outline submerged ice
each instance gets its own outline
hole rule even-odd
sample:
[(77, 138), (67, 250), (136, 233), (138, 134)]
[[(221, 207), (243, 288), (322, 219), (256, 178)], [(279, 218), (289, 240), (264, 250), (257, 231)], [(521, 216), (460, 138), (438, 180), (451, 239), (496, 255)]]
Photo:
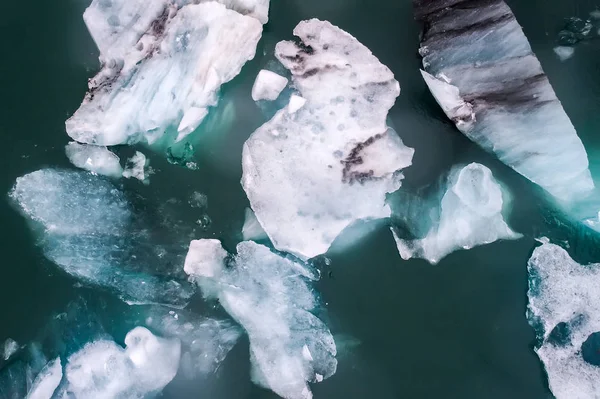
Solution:
[(449, 2), (441, 1), (413, 0), (417, 17), (424, 25), (420, 50), (423, 60), (423, 76), (431, 92), (446, 114), (465, 135), (521, 174), (542, 187), (562, 202), (577, 200), (591, 192), (594, 187), (588, 167), (588, 158), (582, 143), (550, 84), (510, 8), (501, 0), (479, 0), (467, 2), (463, 0)]
[(89, 90), (81, 106), (66, 123), (67, 133), (78, 142), (99, 145), (114, 145), (141, 141), (154, 142), (169, 129), (176, 129), (177, 140), (181, 140), (200, 125), (211, 107), (217, 105), (220, 86), (235, 77), (247, 61), (253, 58), (262, 32), (262, 22), (267, 22), (268, 0), (245, 1), (241, 0), (204, 1), (199, 4), (185, 0), (116, 0), (110, 1), (94, 0), (84, 15), (87, 26), (100, 51), (102, 69), (89, 83)]
[(126, 301), (136, 303), (162, 303), (180, 306), (184, 305), (194, 291), (187, 284), (139, 271), (148, 267), (148, 262), (159, 263), (158, 257), (153, 257), (148, 249), (154, 249), (154, 243), (150, 242), (143, 231), (137, 231), (133, 226), (134, 216), (129, 203), (124, 195), (105, 179), (85, 172), (53, 169), (43, 169), (18, 178), (10, 195), (27, 218), (31, 220), (39, 236), (39, 243), (43, 249), (45, 256), (69, 274), (86, 283), (106, 288), (116, 293)]
[(70, 162), (75, 166), (79, 168), (84, 169), (97, 174), (117, 178), (121, 177), (123, 170), (121, 166), (119, 157), (105, 147), (76, 143), (78, 142), (70, 142), (65, 148), (66, 155)]
[(335, 342), (328, 328), (314, 313), (319, 305), (318, 296), (310, 284), (318, 278), (316, 272), (303, 265), (273, 253), (268, 248), (250, 241), (240, 243), (237, 247), (237, 254), (230, 259), (218, 240), (198, 240), (192, 242), (184, 269), (200, 287), (206, 297), (216, 298), (226, 311), (245, 329), (249, 336), (252, 380), (257, 384), (272, 390), (285, 399), (307, 399), (313, 397), (307, 382), (318, 382), (334, 374), (337, 367)]
[(386, 117), (400, 91), (400, 87), (390, 70), (385, 66), (363, 45), (352, 36), (330, 23), (314, 19), (301, 22), (293, 32), (301, 39), (302, 44), (285, 41), (278, 43), (275, 50), (276, 58), (291, 72), (293, 85), (299, 92), (295, 98), (302, 103), (282, 109), (270, 120), (253, 133), (244, 145), (242, 184), (258, 220), (277, 249), (290, 252), (304, 259), (324, 253), (341, 232), (356, 221), (389, 217), (391, 211), (385, 203), (385, 195), (400, 188), (402, 176), (399, 171), (411, 165), (414, 150), (404, 145), (396, 133), (386, 126)]
[(405, 260), (415, 257), (423, 258), (434, 264), (450, 253), (458, 249), (468, 249), (476, 246), (493, 242), (502, 239), (515, 239), (522, 236), (512, 231), (504, 220), (502, 213), (504, 203), (502, 190), (489, 169), (481, 164), (472, 163), (466, 166), (453, 168), (448, 177), (445, 191), (440, 203), (433, 207), (440, 207), (438, 212), (427, 212), (428, 203), (402, 204), (413, 213), (407, 216), (408, 223), (415, 223), (417, 219), (421, 219), (428, 215), (436, 215), (431, 221), (429, 230), (424, 238), (416, 239), (403, 239), (399, 237), (396, 231), (392, 229), (400, 255)]
[(545, 243), (535, 249), (528, 263), (529, 279), (529, 297), (528, 316), (530, 323), (536, 330), (541, 345), (535, 350), (545, 367), (548, 376), (550, 389), (557, 399), (586, 399), (599, 397), (600, 387), (600, 264), (581, 265), (572, 260), (564, 249), (554, 244)]

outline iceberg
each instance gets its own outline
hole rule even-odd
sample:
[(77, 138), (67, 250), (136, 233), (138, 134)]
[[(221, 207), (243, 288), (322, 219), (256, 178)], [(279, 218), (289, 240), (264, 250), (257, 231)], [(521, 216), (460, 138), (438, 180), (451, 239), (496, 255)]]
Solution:
[(185, 267), (191, 279), (197, 283), (206, 297), (216, 298), (226, 311), (245, 329), (249, 336), (252, 380), (257, 384), (272, 390), (285, 399), (308, 399), (313, 397), (307, 382), (318, 382), (333, 375), (337, 367), (335, 342), (327, 326), (313, 313), (319, 305), (318, 295), (311, 286), (318, 278), (317, 272), (304, 265), (273, 253), (266, 247), (250, 241), (243, 242), (237, 245), (237, 255), (230, 257), (217, 240), (198, 240), (192, 242)]
[(3, 360), (7, 360), (12, 357), (11, 356), (17, 352), (19, 348), (19, 344), (14, 340), (11, 338), (7, 338), (4, 343), (3, 346)]
[[(89, 89), (79, 109), (66, 122), (67, 134), (78, 142), (103, 146), (145, 141), (151, 143), (157, 140), (170, 128), (176, 129), (178, 142), (198, 127), (218, 100), (217, 96), (220, 86), (238, 75), (243, 65), (254, 57), (257, 45), (262, 33), (262, 21), (267, 22), (268, 0), (249, 1), (233, 0), (202, 2), (175, 0), (114, 0), (110, 1), (94, 0), (84, 14), (84, 19), (92, 36), (100, 51), (101, 71), (89, 81)], [(241, 10), (249, 15), (244, 15), (234, 10)]]
[(268, 70), (261, 70), (257, 76), (253, 86), (251, 96), (254, 101), (265, 100), (272, 101), (276, 100), (288, 83), (288, 79), (273, 72)]
[(137, 152), (127, 161), (127, 166), (123, 172), (122, 171), (122, 176), (126, 178), (134, 178), (144, 183), (149, 184), (149, 177), (152, 173), (152, 171), (149, 167), (149, 162), (144, 154), (139, 151), (135, 151)]
[(98, 399), (117, 399), (140, 398), (159, 393), (176, 375), (180, 358), (180, 342), (176, 339), (167, 339), (156, 336), (144, 327), (136, 327), (125, 336), (125, 349), (118, 345), (114, 341), (103, 339), (86, 344), (83, 348), (69, 357), (65, 369), (66, 386), (62, 389), (64, 394), (79, 399), (93, 398)]
[(419, 52), (423, 58), (423, 76), (431, 92), (446, 114), (463, 134), (486, 150), (493, 153), (503, 162), (525, 177), (543, 188), (563, 204), (589, 195), (594, 186), (588, 166), (588, 158), (584, 147), (533, 52), (527, 39), (509, 7), (501, 0), (441, 0), (437, 1), (413, 0), (416, 17), (424, 25)]
[(82, 144), (75, 142), (69, 142), (65, 148), (66, 155), (70, 162), (77, 167), (98, 174), (116, 178), (121, 177), (123, 170), (121, 166), (119, 157), (105, 147)]
[(564, 249), (556, 245), (546, 242), (535, 249), (528, 263), (529, 281), (529, 302), (527, 315), (530, 323), (536, 330), (540, 344), (536, 351), (544, 365), (548, 376), (550, 389), (557, 399), (585, 399), (597, 397), (600, 390), (600, 264), (581, 265), (572, 260)]
[(302, 104), (283, 108), (269, 121), (256, 130), (246, 142), (243, 149), (243, 170), (242, 185), (258, 220), (277, 249), (289, 252), (304, 260), (326, 252), (337, 236), (346, 228), (357, 221), (390, 217), (390, 209), (385, 203), (386, 194), (399, 189), (403, 177), (400, 171), (411, 164), (414, 150), (405, 146), (395, 132), (386, 126), (386, 117), (401, 89), (391, 71), (354, 37), (328, 22), (313, 19), (299, 23), (293, 33), (301, 39), (302, 44), (285, 41), (278, 43), (274, 55), (292, 74), (293, 85), (298, 91)]
[(138, 304), (149, 303), (168, 304), (174, 306), (185, 306), (194, 291), (187, 283), (140, 271), (152, 264), (160, 263), (160, 259), (151, 255), (156, 243), (149, 241), (144, 231), (133, 224), (136, 218), (126, 197), (104, 178), (84, 172), (53, 169), (43, 169), (18, 178), (10, 195), (26, 218), (30, 220), (40, 238), (39, 242), (46, 257), (74, 277), (88, 284), (103, 287), (118, 294), (125, 301)]
[[(411, 240), (401, 239), (393, 227), (392, 231), (401, 257), (405, 260), (415, 257), (423, 258), (434, 264), (439, 262), (442, 258), (458, 249), (469, 249), (479, 245), (487, 244), (502, 239), (516, 239), (522, 236), (511, 230), (504, 220), (502, 213), (504, 202), (501, 187), (487, 167), (477, 163), (472, 163), (463, 167), (455, 167), (448, 176), (447, 183), (447, 188), (439, 204), (438, 216), (432, 221), (432, 225), (424, 238)], [(406, 208), (416, 210), (408, 219), (419, 219), (426, 215), (437, 214), (424, 210), (427, 204), (405, 204)]]
[(63, 377), (62, 366), (60, 358), (56, 358), (48, 363), (40, 372), (36, 377), (28, 394), (27, 395), (26, 399), (51, 399), (55, 391), (58, 387)]

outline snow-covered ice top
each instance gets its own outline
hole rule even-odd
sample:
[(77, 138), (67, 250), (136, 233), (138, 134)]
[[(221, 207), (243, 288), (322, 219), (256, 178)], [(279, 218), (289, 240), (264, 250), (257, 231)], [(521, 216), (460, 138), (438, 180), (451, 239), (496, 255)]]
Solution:
[(138, 269), (149, 269), (146, 261), (158, 263), (158, 257), (152, 258), (150, 254), (142, 256), (155, 243), (149, 242), (143, 231), (137, 231), (132, 225), (134, 219), (131, 207), (125, 196), (106, 179), (86, 172), (54, 169), (43, 169), (18, 178), (10, 195), (25, 216), (34, 222), (45, 256), (62, 268), (65, 272), (86, 283), (103, 287), (115, 292), (123, 299), (131, 303), (157, 303), (184, 306), (193, 293), (191, 286), (143, 272)]
[(476, 0), (472, 1), (460, 0), (413, 0), (417, 18), (423, 23), (424, 29), (422, 36), (420, 52), (423, 57), (424, 77), (430, 90), (446, 114), (465, 135), (530, 180), (539, 185), (563, 202), (580, 199), (595, 188), (588, 167), (588, 158), (582, 143), (543, 71), (512, 11), (503, 0)]
[(163, 338), (154, 335), (144, 327), (136, 327), (125, 336), (125, 349), (110, 340), (98, 340), (87, 344), (79, 351), (69, 357), (65, 369), (66, 384), (63, 389), (64, 393), (68, 392), (69, 396), (78, 399), (119, 399), (142, 398), (150, 394), (157, 394), (175, 377), (179, 365), (181, 348), (179, 340)]
[(244, 145), (242, 184), (257, 218), (277, 249), (290, 252), (304, 259), (324, 253), (343, 230), (357, 220), (383, 218), (390, 216), (390, 209), (385, 203), (385, 195), (400, 188), (402, 176), (398, 171), (411, 165), (414, 150), (405, 146), (395, 132), (386, 126), (387, 114), (399, 94), (400, 88), (391, 71), (354, 37), (328, 22), (314, 19), (300, 23), (293, 32), (301, 39), (302, 45), (287, 41), (276, 44), (275, 56), (291, 72), (294, 86), (306, 102), (298, 107), (282, 109), (268, 122), (255, 131)]
[[(257, 44), (262, 32), (262, 23), (255, 18), (243, 15), (214, 1), (194, 4), (183, 1), (175, 4), (167, 0), (136, 1), (124, 0), (95, 0), (86, 12), (85, 21), (101, 52), (103, 68), (89, 83), (89, 90), (81, 106), (66, 123), (67, 133), (78, 142), (99, 145), (113, 145), (141, 141), (154, 142), (170, 127), (177, 128), (178, 141), (197, 128), (208, 113), (208, 108), (217, 104), (219, 87), (234, 78), (246, 62), (254, 57)], [(260, 9), (259, 14), (268, 9), (268, 1), (246, 1), (222, 1), (235, 9)]]
[(65, 150), (67, 157), (72, 164), (77, 167), (98, 174), (116, 178), (121, 177), (123, 170), (121, 166), (119, 157), (105, 147), (76, 143), (78, 142), (71, 142), (66, 145)]
[(536, 352), (544, 364), (549, 380), (550, 389), (557, 399), (586, 399), (598, 397), (600, 390), (600, 305), (600, 264), (581, 265), (572, 260), (564, 249), (554, 244), (545, 243), (535, 249), (528, 263), (529, 279), (529, 295), (528, 317), (531, 324), (535, 328), (542, 343)]
[[(468, 249), (479, 245), (486, 244), (502, 239), (515, 239), (522, 236), (512, 231), (504, 220), (502, 213), (504, 203), (501, 188), (488, 168), (478, 163), (472, 163), (467, 166), (456, 168), (451, 172), (448, 178), (446, 191), (441, 200), (439, 216), (439, 220), (435, 221), (424, 238), (413, 240), (407, 240), (399, 238), (394, 229), (392, 229), (401, 257), (406, 260), (415, 257), (423, 258), (434, 264), (450, 253), (458, 249)], [(412, 217), (417, 218), (423, 218), (429, 213), (423, 210), (417, 204), (414, 208), (420, 210)]]
[(226, 262), (227, 254), (216, 240), (192, 241), (185, 269), (201, 288), (204, 296), (216, 298), (226, 311), (245, 329), (249, 336), (252, 378), (256, 384), (270, 389), (282, 397), (288, 399), (307, 399), (313, 397), (307, 382), (318, 382), (334, 374), (337, 367), (335, 342), (327, 326), (312, 313), (319, 304), (318, 297), (310, 283), (318, 278), (316, 273), (304, 265), (277, 255), (264, 246), (248, 241), (237, 244), (237, 255)]
[(279, 95), (287, 85), (288, 79), (271, 71), (262, 69), (257, 76), (253, 86), (251, 96), (254, 101), (265, 100), (271, 101), (276, 100)]

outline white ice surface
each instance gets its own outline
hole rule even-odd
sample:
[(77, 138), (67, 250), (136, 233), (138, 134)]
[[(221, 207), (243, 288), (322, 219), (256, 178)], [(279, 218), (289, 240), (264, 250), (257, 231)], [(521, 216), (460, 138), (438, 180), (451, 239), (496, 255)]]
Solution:
[(293, 33), (314, 50), (310, 52), (292, 42), (283, 41), (276, 45), (275, 55), (292, 74), (293, 84), (307, 103), (292, 113), (289, 108), (282, 109), (270, 120), (253, 133), (244, 145), (242, 184), (258, 220), (277, 249), (290, 252), (301, 258), (306, 259), (326, 252), (337, 236), (354, 221), (389, 217), (391, 211), (385, 203), (385, 195), (400, 188), (402, 176), (399, 171), (411, 165), (414, 150), (405, 146), (395, 132), (386, 126), (386, 117), (400, 91), (399, 85), (390, 70), (385, 66), (364, 46), (349, 34), (329, 23), (314, 19), (301, 22)]
[[(216, 298), (223, 307), (247, 332), (250, 340), (250, 350), (252, 379), (256, 384), (272, 390), (285, 399), (307, 399), (313, 397), (307, 382), (317, 382), (334, 374), (337, 367), (335, 342), (327, 326), (312, 313), (319, 304), (318, 295), (312, 287), (312, 282), (318, 278), (315, 272), (303, 265), (275, 254), (265, 247), (250, 241), (240, 243), (237, 247), (237, 254), (226, 267), (225, 260), (227, 255), (224, 250), (207, 252), (197, 241), (192, 243), (188, 257), (195, 259), (205, 257), (205, 263), (221, 267), (206, 268), (202, 264), (198, 268), (190, 267), (186, 270), (199, 285), (205, 296)], [(216, 243), (211, 239), (207, 246), (216, 248)]]
[(55, 391), (61, 382), (63, 375), (62, 366), (60, 358), (56, 358), (48, 363), (40, 372), (36, 377), (29, 392), (28, 393), (26, 399), (51, 399)]
[[(600, 394), (600, 368), (585, 361), (582, 356), (582, 345), (592, 333), (600, 331), (600, 264), (581, 265), (572, 260), (564, 249), (554, 244), (545, 243), (535, 249), (528, 263), (529, 279), (530, 277), (528, 316), (534, 327), (540, 322), (543, 335), (543, 344), (536, 351), (543, 363), (548, 375), (550, 388), (557, 399), (583, 399), (598, 398)], [(551, 342), (550, 334), (559, 323), (566, 323), (568, 332), (567, 342), (561, 343)]]
[(161, 391), (176, 375), (180, 359), (181, 344), (178, 339), (167, 339), (155, 336), (148, 330), (142, 327), (136, 327), (128, 333), (125, 339), (126, 348), (124, 349), (111, 340), (100, 340), (89, 343), (80, 350), (69, 357), (65, 369), (65, 375), (67, 383), (65, 389), (77, 399), (121, 399), (142, 398), (150, 394), (155, 394)]
[[(396, 232), (392, 229), (401, 257), (406, 260), (415, 257), (423, 258), (434, 264), (453, 251), (460, 249), (469, 249), (479, 245), (487, 244), (502, 239), (516, 239), (522, 236), (511, 230), (504, 220), (502, 213), (504, 201), (501, 188), (488, 168), (480, 164), (472, 163), (464, 167), (454, 169), (448, 178), (447, 189), (441, 200), (439, 221), (432, 226), (424, 239), (406, 240), (399, 238)], [(427, 216), (420, 214), (414, 216), (420, 218)]]
[(3, 346), (3, 358), (4, 360), (8, 360), (19, 348), (19, 346), (17, 342), (11, 338), (7, 338), (4, 343)]
[(125, 169), (122, 173), (122, 176), (126, 178), (134, 178), (139, 180), (145, 183), (149, 182), (150, 173), (148, 169), (149, 162), (144, 154), (138, 151), (131, 158), (127, 160), (127, 164)]
[(264, 100), (271, 101), (276, 100), (279, 95), (287, 85), (288, 79), (271, 71), (262, 69), (256, 77), (251, 94), (254, 101)]
[(111, 177), (121, 177), (123, 170), (121, 166), (119, 157), (105, 147), (76, 143), (78, 142), (71, 142), (66, 145), (65, 150), (67, 156), (70, 162), (76, 167), (87, 170), (94, 173)]
[[(90, 89), (81, 106), (66, 123), (67, 133), (78, 142), (100, 145), (124, 144), (143, 140), (151, 142), (159, 138), (169, 128), (177, 128), (178, 141), (200, 126), (210, 107), (217, 105), (219, 88), (238, 74), (245, 63), (254, 57), (257, 44), (262, 32), (262, 24), (255, 18), (243, 15), (216, 2), (176, 5), (168, 1), (154, 0), (147, 1), (113, 0), (109, 2), (99, 0), (92, 3), (86, 14), (86, 22), (102, 54), (103, 68), (89, 83)], [(268, 6), (268, 2), (225, 1), (231, 5)]]

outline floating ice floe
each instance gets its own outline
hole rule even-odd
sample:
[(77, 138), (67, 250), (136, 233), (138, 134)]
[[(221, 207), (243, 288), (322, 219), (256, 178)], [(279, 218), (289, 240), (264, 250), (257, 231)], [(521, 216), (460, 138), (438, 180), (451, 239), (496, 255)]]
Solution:
[(245, 218), (244, 223), (242, 229), (243, 240), (246, 241), (250, 240), (257, 241), (262, 240), (267, 238), (267, 235), (257, 219), (254, 213), (251, 208), (245, 208)]
[(84, 14), (84, 19), (92, 36), (100, 51), (101, 71), (89, 81), (89, 90), (81, 106), (66, 123), (67, 133), (78, 142), (99, 145), (113, 145), (144, 141), (151, 143), (161, 137), (168, 128), (177, 129), (177, 142), (196, 129), (207, 115), (210, 107), (217, 105), (220, 86), (235, 77), (246, 62), (254, 57), (257, 45), (262, 33), (262, 23), (267, 21), (268, 0), (249, 1), (229, 0), (196, 3), (188, 0), (94, 0)]
[(529, 279), (529, 296), (528, 316), (530, 323), (536, 330), (541, 344), (536, 351), (546, 370), (551, 391), (557, 399), (586, 399), (598, 397), (600, 390), (600, 289), (600, 264), (581, 265), (572, 260), (564, 249), (554, 244), (545, 243), (535, 249), (528, 263)]
[(7, 338), (9, 339), (6, 339), (3, 345), (3, 360), (8, 360), (14, 353), (18, 351), (19, 347), (18, 343), (14, 340), (11, 338)]
[[(134, 217), (127, 198), (106, 179), (86, 172), (51, 169), (43, 169), (18, 178), (10, 195), (27, 218), (31, 220), (39, 235), (39, 243), (43, 249), (45, 256), (69, 274), (86, 283), (103, 287), (115, 292), (126, 301), (132, 303), (157, 303), (184, 306), (193, 293), (192, 287), (168, 278), (140, 272), (150, 262), (159, 263), (158, 257), (152, 258), (150, 254), (146, 254), (148, 247), (154, 247), (154, 243), (148, 241), (146, 236), (132, 227)], [(141, 256), (149, 256), (146, 260)]]
[(254, 101), (264, 100), (271, 101), (276, 100), (288, 83), (288, 79), (271, 71), (262, 69), (258, 74), (254, 83), (251, 94)]
[(307, 382), (318, 382), (333, 375), (337, 369), (336, 348), (332, 335), (326, 325), (312, 313), (319, 305), (318, 295), (311, 286), (311, 282), (318, 279), (317, 274), (304, 265), (275, 254), (265, 247), (250, 241), (238, 243), (236, 255), (230, 259), (218, 240), (198, 240), (191, 243), (185, 270), (200, 287), (206, 297), (216, 298), (226, 311), (245, 329), (249, 336), (252, 380), (257, 384), (272, 390), (285, 399), (307, 399), (313, 397)]
[(26, 399), (51, 399), (53, 395), (60, 383), (63, 377), (62, 366), (60, 358), (56, 358), (48, 363), (40, 372), (36, 377), (28, 394)]
[[(511, 230), (504, 220), (502, 213), (504, 203), (502, 190), (489, 169), (481, 164), (472, 163), (466, 166), (454, 168), (447, 179), (446, 189), (440, 204), (436, 205), (439, 209), (438, 214), (425, 237), (418, 239), (401, 239), (392, 227), (392, 231), (401, 257), (406, 260), (415, 257), (424, 258), (434, 265), (447, 255), (459, 249), (469, 249), (479, 245), (487, 244), (502, 239), (516, 239), (522, 236)], [(428, 204), (405, 204), (406, 207), (414, 210), (415, 214), (409, 216), (409, 223), (411, 218), (418, 219), (426, 217), (432, 213), (425, 210)]]
[(105, 147), (76, 143), (78, 142), (69, 142), (65, 148), (66, 155), (71, 163), (78, 168), (84, 169), (97, 174), (116, 178), (121, 177), (123, 170), (121, 166), (119, 157)]
[(386, 117), (401, 89), (391, 71), (354, 37), (328, 22), (313, 20), (300, 22), (293, 33), (301, 39), (302, 44), (285, 41), (276, 44), (275, 56), (292, 74), (293, 84), (299, 93), (302, 104), (282, 109), (270, 120), (253, 133), (244, 145), (242, 184), (258, 220), (277, 249), (290, 252), (304, 260), (326, 252), (337, 236), (347, 227), (359, 220), (384, 218), (390, 216), (390, 209), (385, 203), (386, 194), (399, 189), (403, 176), (399, 171), (411, 165), (414, 150), (405, 146), (395, 132), (386, 126)]
[(141, 398), (157, 394), (175, 377), (179, 365), (181, 348), (179, 340), (162, 338), (154, 335), (144, 327), (136, 327), (128, 333), (125, 339), (125, 349), (110, 340), (98, 340), (87, 344), (80, 350), (69, 357), (65, 369), (66, 384), (61, 388), (63, 397), (73, 397), (77, 399), (93, 398), (98, 399), (118, 399)]
[(575, 50), (575, 48), (570, 46), (557, 46), (553, 48), (554, 53), (558, 56), (561, 61), (565, 61), (573, 57)]
[(215, 372), (242, 334), (242, 330), (230, 321), (203, 317), (183, 310), (173, 310), (165, 311), (164, 306), (150, 313), (146, 319), (146, 324), (149, 328), (165, 337), (178, 338), (182, 345), (181, 352), (180, 373), (190, 379), (209, 374)]
[(562, 202), (576, 200), (590, 193), (595, 188), (588, 167), (588, 158), (582, 143), (550, 84), (510, 8), (501, 0), (471, 0), (466, 8), (466, 0), (448, 2), (442, 1), (414, 0), (416, 16), (423, 24), (420, 52), (423, 58), (423, 76), (431, 92), (446, 114), (465, 135), (521, 174), (542, 187)]
[(149, 162), (144, 154), (136, 150), (136, 153), (127, 161), (127, 165), (124, 171), (122, 172), (122, 176), (126, 178), (134, 178), (143, 182), (147, 184), (149, 182), (149, 178), (151, 171), (149, 168)]

